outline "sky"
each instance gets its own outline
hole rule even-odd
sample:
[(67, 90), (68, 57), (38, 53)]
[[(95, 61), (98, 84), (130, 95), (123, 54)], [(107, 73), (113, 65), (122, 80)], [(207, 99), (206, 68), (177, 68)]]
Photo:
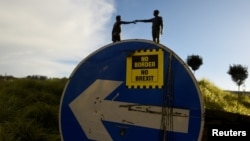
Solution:
[[(121, 15), (123, 21), (132, 21), (138, 19), (148, 19), (153, 17), (153, 10), (158, 9), (163, 18), (164, 24), (163, 34), (160, 43), (172, 50), (184, 61), (190, 55), (197, 55), (201, 56), (203, 60), (203, 65), (193, 74), (198, 81), (205, 78), (220, 88), (227, 90), (237, 90), (237, 85), (232, 81), (231, 76), (227, 73), (230, 65), (236, 64), (240, 64), (248, 68), (250, 65), (250, 6), (250, 0), (159, 0), (155, 1), (151, 0), (0, 0), (0, 75), (11, 75), (17, 77), (25, 77), (29, 75), (44, 75), (50, 77), (69, 77), (78, 64), (91, 53), (104, 46), (111, 43), (111, 31), (116, 15)], [(139, 23), (135, 24), (122, 25), (122, 39), (146, 39), (151, 40), (151, 23)], [(242, 89), (250, 92), (250, 76), (246, 80)]]

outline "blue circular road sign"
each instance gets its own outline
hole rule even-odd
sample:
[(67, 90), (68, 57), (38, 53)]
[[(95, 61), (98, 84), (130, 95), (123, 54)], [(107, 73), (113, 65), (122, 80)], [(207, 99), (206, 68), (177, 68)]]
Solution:
[(181, 141), (185, 140), (194, 141), (201, 140), (204, 122), (204, 112), (203, 101), (195, 78), (185, 62), (180, 59), (173, 51), (161, 44), (157, 44), (148, 40), (125, 40), (123, 41), (109, 44), (97, 50), (81, 61), (72, 73), (65, 88), (61, 99), (59, 121), (62, 140), (67, 141), (77, 141), (98, 140), (107, 141), (118, 140), (122, 141), (155, 140), (169, 140)]

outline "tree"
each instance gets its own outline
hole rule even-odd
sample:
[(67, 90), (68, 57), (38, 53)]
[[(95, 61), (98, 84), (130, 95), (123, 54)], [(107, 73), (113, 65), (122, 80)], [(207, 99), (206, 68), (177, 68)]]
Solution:
[(240, 87), (244, 82), (245, 80), (248, 76), (248, 72), (247, 67), (243, 67), (242, 65), (238, 64), (234, 65), (230, 65), (229, 67), (229, 71), (227, 72), (230, 76), (231, 75), (232, 80), (237, 84), (238, 88), (238, 97), (237, 104), (236, 106), (238, 112), (238, 108), (239, 96)]
[(199, 68), (203, 63), (202, 57), (201, 57), (198, 55), (192, 55), (188, 56), (187, 60), (187, 64), (191, 67), (194, 72), (199, 69)]
[(239, 64), (234, 64), (236, 65), (230, 65), (229, 67), (229, 71), (227, 72), (230, 76), (231, 75), (232, 80), (236, 83), (238, 87), (238, 91), (240, 90), (240, 86), (244, 83), (245, 79), (247, 79), (248, 75), (248, 70), (247, 70), (248, 68), (247, 67), (243, 67), (243, 66)]

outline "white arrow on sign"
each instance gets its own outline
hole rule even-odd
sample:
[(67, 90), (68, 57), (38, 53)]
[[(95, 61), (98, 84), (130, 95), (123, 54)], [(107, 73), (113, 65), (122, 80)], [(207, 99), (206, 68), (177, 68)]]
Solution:
[[(88, 139), (95, 140), (112, 141), (112, 138), (102, 123), (102, 121), (109, 121), (117, 123), (127, 124), (132, 125), (161, 130), (162, 107), (158, 106), (142, 105), (134, 103), (129, 103), (116, 101), (112, 101), (119, 96), (119, 92), (112, 100), (103, 100), (124, 82), (121, 81), (103, 80), (98, 79), (94, 82), (76, 98), (72, 101), (69, 105), (74, 115), (79, 123), (81, 127)], [(189, 110), (185, 109), (181, 109), (173, 108), (173, 115), (168, 115), (173, 117), (173, 126), (172, 131), (177, 132), (188, 133), (189, 115)], [(169, 128), (166, 130), (170, 130)]]

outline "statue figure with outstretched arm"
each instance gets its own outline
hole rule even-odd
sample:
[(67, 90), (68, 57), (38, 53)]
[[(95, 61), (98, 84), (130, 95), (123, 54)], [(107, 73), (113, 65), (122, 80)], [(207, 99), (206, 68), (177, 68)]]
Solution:
[(116, 17), (116, 21), (113, 26), (112, 33), (112, 41), (114, 42), (121, 41), (121, 36), (120, 38), (121, 30), (121, 24), (129, 24), (134, 23), (134, 24), (137, 22), (133, 21), (123, 21), (121, 20), (121, 16), (119, 15), (117, 16)]
[(164, 33), (163, 32), (163, 19), (160, 15), (159, 17), (159, 10), (154, 10), (154, 18), (143, 20), (134, 20), (137, 22), (152, 22), (152, 37), (154, 42), (159, 43), (160, 43), (160, 34)]

